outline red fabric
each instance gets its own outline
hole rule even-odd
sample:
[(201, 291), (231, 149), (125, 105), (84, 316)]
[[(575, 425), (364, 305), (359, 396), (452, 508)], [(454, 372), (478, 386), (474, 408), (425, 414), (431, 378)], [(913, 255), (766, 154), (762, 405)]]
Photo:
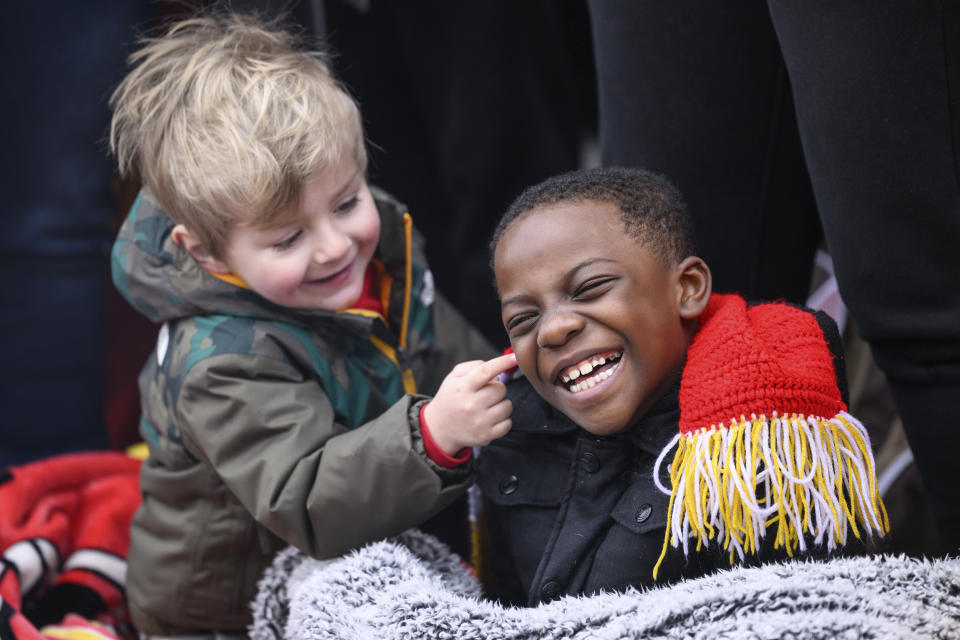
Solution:
[(88, 620), (74, 614), (69, 614), (58, 624), (41, 629), (41, 637), (45, 639), (79, 638), (105, 640), (121, 640), (121, 636), (117, 635), (112, 628), (101, 623)]
[(838, 387), (832, 357), (822, 331), (811, 313), (783, 303), (760, 304), (748, 308), (740, 296), (714, 294), (701, 318), (701, 326), (689, 348), (681, 382), (679, 401), (681, 412), (679, 426), (683, 434), (703, 428), (728, 424), (742, 416), (799, 414), (829, 418), (846, 409)]
[(424, 411), (427, 406), (425, 402), (421, 407), (419, 414), (420, 427), (426, 453), (430, 459), (443, 468), (453, 469), (469, 460), (472, 452), (469, 447), (465, 447), (460, 450), (454, 458), (447, 454), (437, 445), (429, 431), (424, 415)]
[(0, 601), (19, 611), (22, 607), (22, 597), (20, 576), (14, 565), (5, 565), (0, 565)]
[[(514, 366), (498, 376), (501, 381), (505, 381), (510, 379), (518, 370), (518, 366)], [(506, 355), (514, 353), (513, 348), (509, 346), (504, 349), (502, 355)]]
[(364, 278), (363, 286), (360, 297), (350, 308), (364, 309), (376, 312), (383, 315), (383, 308), (379, 294), (379, 278), (374, 266), (371, 262), (367, 267)]
[[(42, 634), (18, 611), (10, 611), (4, 610), (3, 613), (5, 619), (3, 624), (7, 625), (12, 633), (14, 638), (18, 640), (47, 640), (49, 637)], [(3, 639), (6, 640), (5, 634)]]
[(103, 600), (107, 608), (106, 612), (109, 619), (126, 619), (127, 615), (124, 609), (126, 605), (124, 586), (98, 573), (95, 567), (88, 568), (77, 568), (66, 571), (57, 576), (54, 584), (61, 584), (68, 583), (83, 586), (98, 594)]
[[(139, 483), (140, 461), (116, 451), (59, 455), (10, 469), (8, 478), (0, 484), (0, 549), (6, 562), (0, 575), (0, 597), (9, 607), (0, 623), (9, 625), (17, 638), (44, 637), (21, 615), (22, 597), (30, 597), (35, 608), (68, 614), (71, 602), (58, 599), (79, 589), (91, 593), (94, 602), (102, 601), (107, 609), (96, 614), (97, 620), (128, 629), (123, 594), (126, 556), (129, 548), (129, 529), (133, 514), (140, 502)], [(69, 563), (70, 570), (61, 571)]]
[[(10, 469), (11, 478), (0, 485), (0, 550), (15, 542), (33, 537), (46, 537), (55, 543), (65, 557), (72, 548), (74, 532), (81, 532), (83, 538), (107, 540), (106, 544), (125, 556), (130, 535), (125, 530), (133, 511), (139, 503), (139, 493), (126, 490), (114, 496), (111, 478), (119, 478), (119, 484), (137, 488), (140, 463), (120, 451), (65, 454), (52, 457)], [(96, 520), (108, 514), (110, 518), (101, 527)]]

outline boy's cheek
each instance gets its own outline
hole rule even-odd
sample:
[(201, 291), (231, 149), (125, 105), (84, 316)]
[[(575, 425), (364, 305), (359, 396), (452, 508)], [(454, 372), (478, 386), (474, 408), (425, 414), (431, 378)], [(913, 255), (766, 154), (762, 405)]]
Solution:
[(528, 380), (534, 381), (536, 376), (536, 371), (535, 350), (525, 346), (517, 341), (511, 340), (511, 347), (516, 356), (519, 369)]
[(380, 222), (378, 217), (374, 215), (371, 223), (368, 224), (364, 235), (364, 244), (375, 248), (379, 241), (380, 229)]
[(363, 245), (363, 249), (371, 249), (375, 248), (379, 241), (381, 226), (379, 215), (375, 206), (372, 202), (364, 208), (363, 215), (354, 218), (356, 225), (351, 234), (355, 238)]
[(262, 278), (258, 281), (254, 287), (260, 294), (269, 299), (280, 304), (289, 304), (286, 298), (296, 292), (303, 281), (303, 273), (294, 269), (279, 267), (268, 273), (264, 273)]

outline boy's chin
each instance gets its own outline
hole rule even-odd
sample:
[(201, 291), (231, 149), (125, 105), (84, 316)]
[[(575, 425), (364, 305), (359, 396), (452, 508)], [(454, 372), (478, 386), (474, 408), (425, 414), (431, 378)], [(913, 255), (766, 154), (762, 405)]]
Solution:
[(333, 295), (329, 295), (318, 301), (319, 310), (341, 312), (355, 307), (362, 297), (363, 287), (363, 282), (361, 280), (357, 282), (352, 282)]
[(617, 434), (627, 429), (631, 421), (612, 416), (608, 417), (590, 416), (563, 406), (555, 406), (555, 408), (562, 412), (584, 430), (596, 436), (608, 436)]

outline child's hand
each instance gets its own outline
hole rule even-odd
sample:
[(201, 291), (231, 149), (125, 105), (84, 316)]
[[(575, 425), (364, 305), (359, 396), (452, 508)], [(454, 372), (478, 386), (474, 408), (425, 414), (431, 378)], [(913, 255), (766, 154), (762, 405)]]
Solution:
[(486, 361), (472, 361), (460, 363), (447, 375), (433, 399), (425, 406), (423, 416), (433, 440), (447, 455), (454, 456), (464, 447), (484, 445), (508, 433), (512, 425), (511, 420), (512, 405), (506, 398), (506, 386), (496, 378), (499, 374), (516, 366), (516, 356), (511, 353)]

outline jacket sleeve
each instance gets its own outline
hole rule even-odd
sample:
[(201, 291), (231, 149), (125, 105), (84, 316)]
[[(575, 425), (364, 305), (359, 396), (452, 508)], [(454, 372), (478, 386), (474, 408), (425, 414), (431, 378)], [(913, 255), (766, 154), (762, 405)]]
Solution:
[(316, 558), (332, 558), (374, 540), (397, 534), (424, 521), (463, 493), (473, 479), (473, 462), (451, 470), (441, 468), (425, 456), (419, 428), (418, 410), (426, 398), (406, 395), (377, 418), (350, 431), (337, 422), (331, 404), (320, 385), (282, 361), (264, 357), (231, 355), (206, 358), (189, 370), (182, 383), (177, 410), (186, 448), (210, 465), (253, 518), (287, 542)]

